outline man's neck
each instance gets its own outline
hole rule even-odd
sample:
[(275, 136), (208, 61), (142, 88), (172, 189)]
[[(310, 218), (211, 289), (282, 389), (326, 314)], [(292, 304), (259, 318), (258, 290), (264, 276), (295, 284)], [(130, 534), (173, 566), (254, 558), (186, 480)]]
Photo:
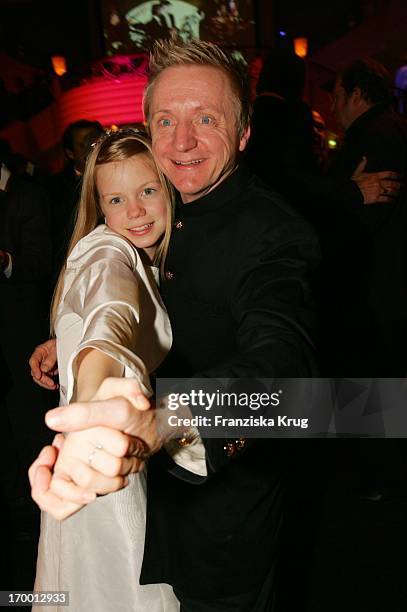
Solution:
[(195, 196), (187, 194), (180, 194), (182, 203), (185, 204), (189, 204), (201, 199), (202, 198), (213, 191), (229, 177), (238, 167), (237, 161), (234, 165), (229, 168), (224, 169), (221, 175), (215, 183)]
[(358, 119), (364, 115), (369, 111), (375, 106), (378, 106), (376, 105), (365, 102), (365, 103), (360, 106), (360, 108), (356, 109), (350, 123), (347, 127), (346, 130), (348, 130)]

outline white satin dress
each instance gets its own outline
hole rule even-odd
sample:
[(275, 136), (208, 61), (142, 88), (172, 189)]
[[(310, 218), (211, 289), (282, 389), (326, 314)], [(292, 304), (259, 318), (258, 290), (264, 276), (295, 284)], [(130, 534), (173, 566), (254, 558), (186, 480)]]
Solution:
[[(137, 378), (146, 393), (151, 394), (149, 375), (161, 362), (171, 346), (172, 336), (169, 320), (156, 286), (157, 271), (144, 266), (132, 244), (102, 224), (78, 243), (68, 259), (61, 304), (57, 313), (56, 328), (61, 402), (64, 406), (74, 398), (74, 378), (75, 358), (83, 348), (93, 347), (103, 351), (122, 363), (125, 369), (125, 376)], [(130, 483), (124, 490), (98, 498), (62, 523), (42, 512), (35, 591), (69, 591), (69, 608), (60, 606), (32, 607), (39, 612), (97, 612), (178, 612), (179, 605), (170, 586), (165, 584), (139, 586), (139, 580), (145, 538), (146, 481), (144, 473), (130, 476)]]

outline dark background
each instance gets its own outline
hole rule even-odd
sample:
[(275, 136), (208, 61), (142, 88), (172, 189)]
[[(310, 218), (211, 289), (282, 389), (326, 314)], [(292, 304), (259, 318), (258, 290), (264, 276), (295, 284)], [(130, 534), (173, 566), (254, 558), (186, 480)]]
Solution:
[[(105, 55), (102, 27), (102, 8), (99, 0), (0, 0), (0, 49), (31, 65), (43, 68), (50, 68), (50, 56), (60, 54), (67, 57), (70, 68), (74, 69), (83, 63)], [(281, 29), (293, 36), (308, 36), (313, 52), (358, 25), (385, 5), (391, 4), (390, 0), (331, 0), (327, 1), (281, 0), (253, 0), (254, 13), (257, 20), (257, 47), (261, 48), (272, 44), (274, 38)]]

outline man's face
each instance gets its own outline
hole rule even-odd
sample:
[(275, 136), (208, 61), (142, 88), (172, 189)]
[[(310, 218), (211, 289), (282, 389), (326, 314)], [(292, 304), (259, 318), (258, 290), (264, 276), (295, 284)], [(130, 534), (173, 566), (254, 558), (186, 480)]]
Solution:
[(348, 95), (339, 78), (335, 84), (333, 95), (332, 108), (339, 126), (346, 130), (351, 124), (355, 118), (353, 111), (353, 94)]
[(245, 148), (249, 134), (249, 129), (240, 139), (238, 131), (235, 97), (228, 78), (221, 70), (213, 67), (192, 65), (167, 68), (157, 78), (153, 88), (150, 109), (150, 127), (155, 159), (157, 164), (180, 193), (183, 202), (187, 203), (195, 200), (212, 190), (229, 175), (235, 166), (237, 154)]

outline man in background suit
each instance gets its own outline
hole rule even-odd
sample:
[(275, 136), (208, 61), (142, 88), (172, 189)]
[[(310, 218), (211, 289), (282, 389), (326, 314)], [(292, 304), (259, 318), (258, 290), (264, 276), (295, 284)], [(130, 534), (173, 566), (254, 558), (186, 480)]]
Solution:
[(368, 206), (335, 208), (326, 223), (326, 273), (322, 290), (327, 303), (322, 311), (329, 317), (324, 334), (327, 343), (325, 356), (327, 375), (362, 377), (405, 377), (407, 370), (407, 188), (407, 120), (392, 109), (392, 82), (385, 67), (370, 57), (354, 61), (337, 76), (333, 98), (333, 108), (339, 124), (345, 131), (344, 143), (330, 170), (331, 179), (339, 181), (350, 179), (363, 158), (367, 172), (379, 172), (391, 167), (401, 178), (401, 187), (398, 191), (392, 180), (382, 181), (382, 196), (392, 196), (385, 205), (375, 201)]
[(48, 332), (48, 305), (46, 301), (46, 292), (51, 260), (48, 200), (41, 187), (21, 177), (12, 175), (2, 162), (0, 185), (0, 299), (1, 307), (0, 330), (0, 348), (7, 365), (7, 369), (11, 378), (10, 387), (5, 397), (6, 404), (16, 440), (16, 446), (23, 469), (24, 478), (26, 468), (32, 460), (36, 446), (35, 433), (44, 429), (41, 422), (41, 411), (25, 411), (24, 407), (28, 398), (36, 403), (45, 401), (49, 403), (50, 399), (33, 386), (26, 364), (34, 344)]
[(53, 258), (51, 284), (55, 283), (66, 255), (75, 222), (77, 206), (80, 196), (82, 176), (87, 153), (92, 142), (94, 142), (104, 133), (102, 125), (97, 121), (91, 121), (84, 118), (68, 125), (64, 131), (62, 138), (62, 144), (66, 160), (64, 169), (51, 177), (47, 184), (50, 200), (50, 217)]
[[(8, 524), (9, 534), (13, 534), (14, 540), (13, 552), (17, 549), (19, 536), (27, 538), (29, 531), (34, 543), (39, 526), (39, 516), (32, 504), (26, 474), (27, 468), (36, 454), (39, 440), (46, 442), (50, 437), (43, 422), (45, 409), (55, 402), (56, 398), (33, 385), (26, 363), (32, 349), (32, 342), (36, 343), (48, 333), (48, 320), (47, 287), (51, 258), (48, 202), (44, 191), (31, 180), (12, 174), (5, 164), (0, 162), (1, 171), (0, 182), (0, 378), (1, 382), (0, 397), (1, 414), (0, 441), (2, 461), (1, 475), (2, 483), (1, 492), (10, 516), (12, 530)], [(19, 559), (20, 552), (7, 561), (8, 571), (12, 575), (9, 583), (24, 589), (31, 588), (36, 559)], [(36, 406), (35, 410), (27, 409), (27, 401)], [(24, 582), (30, 572), (32, 576), (31, 582)]]

